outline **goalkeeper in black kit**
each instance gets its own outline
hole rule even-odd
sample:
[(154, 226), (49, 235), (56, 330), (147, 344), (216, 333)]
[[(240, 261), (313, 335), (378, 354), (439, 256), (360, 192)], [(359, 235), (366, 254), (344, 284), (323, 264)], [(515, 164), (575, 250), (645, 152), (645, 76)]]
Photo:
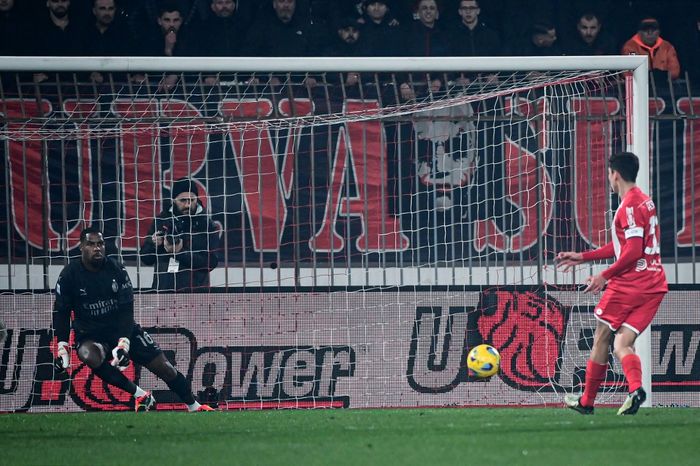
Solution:
[(166, 383), (170, 389), (178, 395), (190, 411), (213, 411), (211, 407), (199, 404), (194, 397), (187, 379), (170, 364), (157, 344), (134, 320), (134, 309), (133, 288), (125, 268), (114, 259), (105, 256), (105, 244), (101, 231), (93, 226), (81, 231), (80, 240), (81, 259), (68, 264), (62, 271), (57, 282), (53, 318), (54, 333), (58, 341), (56, 358), (54, 364), (59, 373), (70, 368), (70, 353), (69, 340), (71, 311), (74, 315), (72, 326), (75, 333), (75, 342), (78, 358), (90, 368), (100, 378), (109, 384), (122, 389), (134, 396), (136, 411), (147, 411), (155, 408), (155, 400), (151, 393), (137, 386), (122, 373), (128, 366), (131, 360), (145, 367)]

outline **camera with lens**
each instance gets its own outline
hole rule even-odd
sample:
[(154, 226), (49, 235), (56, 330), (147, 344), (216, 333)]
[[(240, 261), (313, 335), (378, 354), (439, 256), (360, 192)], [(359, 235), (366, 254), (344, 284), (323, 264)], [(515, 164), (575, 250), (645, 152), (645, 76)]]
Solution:
[(171, 245), (173, 245), (180, 241), (181, 241), (180, 235), (175, 231), (171, 231), (167, 225), (161, 225), (158, 234), (163, 236), (165, 242)]

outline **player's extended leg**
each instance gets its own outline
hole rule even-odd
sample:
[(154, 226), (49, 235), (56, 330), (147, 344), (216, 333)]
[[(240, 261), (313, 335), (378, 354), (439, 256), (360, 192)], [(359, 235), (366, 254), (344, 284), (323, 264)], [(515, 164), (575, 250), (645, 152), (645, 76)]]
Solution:
[(189, 411), (206, 411), (213, 410), (208, 406), (202, 405), (196, 401), (192, 392), (190, 384), (184, 376), (171, 365), (162, 352), (150, 362), (145, 365), (146, 368), (165, 382), (171, 390), (179, 396), (182, 401), (186, 404)]
[(565, 403), (569, 408), (573, 409), (582, 414), (593, 414), (593, 405), (599, 388), (605, 378), (607, 370), (609, 354), (609, 349), (612, 336), (612, 332), (608, 325), (598, 321), (595, 332), (590, 357), (587, 363), (585, 379), (585, 388), (582, 396), (570, 395), (565, 395)]
[(97, 376), (109, 384), (117, 387), (133, 395), (137, 392), (138, 387), (108, 362), (106, 357), (107, 353), (103, 345), (91, 340), (87, 340), (80, 343), (77, 352), (79, 359), (92, 369)]
[(641, 360), (634, 350), (634, 345), (637, 335), (633, 330), (623, 326), (616, 334), (614, 342), (614, 349), (615, 355), (621, 363), (629, 388), (629, 394), (623, 405), (618, 411), (618, 415), (632, 415), (636, 413), (641, 405), (646, 399), (646, 394), (642, 386), (642, 377)]
[(583, 406), (593, 406), (599, 387), (605, 379), (608, 365), (610, 345), (613, 333), (606, 323), (598, 322), (595, 333), (589, 361), (587, 363), (584, 392), (581, 401)]

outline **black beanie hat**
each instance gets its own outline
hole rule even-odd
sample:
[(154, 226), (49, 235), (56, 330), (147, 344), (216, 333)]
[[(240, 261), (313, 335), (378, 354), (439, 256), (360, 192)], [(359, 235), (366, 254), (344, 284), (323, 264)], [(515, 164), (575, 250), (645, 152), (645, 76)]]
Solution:
[(184, 192), (189, 192), (194, 193), (198, 198), (199, 194), (197, 184), (193, 180), (186, 178), (177, 179), (173, 184), (171, 192), (171, 198), (174, 199), (180, 194)]

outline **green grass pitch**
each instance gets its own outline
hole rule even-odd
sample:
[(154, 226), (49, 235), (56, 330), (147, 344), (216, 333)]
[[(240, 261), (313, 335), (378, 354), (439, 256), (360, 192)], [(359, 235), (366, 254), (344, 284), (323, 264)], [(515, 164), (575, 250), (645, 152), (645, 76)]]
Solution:
[(691, 465), (700, 462), (700, 409), (682, 408), (661, 408), (643, 409), (635, 416), (616, 416), (614, 409), (598, 409), (594, 416), (585, 416), (563, 409), (446, 408), (442, 409), (358, 410), (295, 410), (197, 413), (173, 412), (129, 413), (21, 414), (0, 414), (0, 462), (4, 465), (165, 465), (252, 464), (307, 465), (501, 464), (506, 465), (534, 464), (541, 465)]

